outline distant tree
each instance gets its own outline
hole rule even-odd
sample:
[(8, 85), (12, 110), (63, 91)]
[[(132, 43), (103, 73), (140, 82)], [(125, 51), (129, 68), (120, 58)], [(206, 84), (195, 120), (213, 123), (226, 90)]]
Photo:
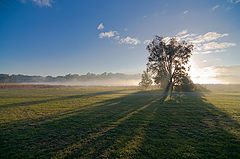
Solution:
[(9, 80), (11, 80), (9, 75), (7, 74), (0, 74), (0, 83), (7, 83), (11, 81)]
[(153, 82), (151, 76), (147, 71), (143, 71), (143, 74), (141, 76), (141, 83), (140, 81), (139, 86), (146, 89), (147, 88), (152, 85)]
[(173, 88), (176, 86), (182, 85), (184, 83), (183, 80), (186, 80), (187, 75), (188, 76), (187, 72), (190, 68), (186, 66), (189, 61), (190, 56), (191, 58), (193, 47), (193, 45), (188, 43), (185, 41), (180, 41), (180, 42), (175, 38), (170, 38), (168, 39), (163, 37), (155, 36), (155, 38), (149, 44), (147, 47), (149, 54), (147, 66), (147, 70), (151, 72), (155, 83), (158, 84), (162, 85), (162, 87), (165, 87), (165, 93), (169, 95), (169, 93), (171, 98)]

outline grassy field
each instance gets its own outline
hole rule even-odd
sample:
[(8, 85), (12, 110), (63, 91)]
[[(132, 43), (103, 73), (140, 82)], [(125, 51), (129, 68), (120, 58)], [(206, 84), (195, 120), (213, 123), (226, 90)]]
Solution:
[(172, 100), (167, 100), (161, 103), (161, 91), (156, 90), (142, 91), (134, 87), (129, 88), (123, 87), (100, 87), (96, 88), (92, 87), (50, 87), (32, 88), (28, 87), (22, 88), (6, 88), (4, 87), (0, 89), (0, 158), (115, 158), (208, 158), (227, 158), (231, 159), (240, 158), (240, 91), (223, 91), (203, 93), (194, 93), (176, 94)]

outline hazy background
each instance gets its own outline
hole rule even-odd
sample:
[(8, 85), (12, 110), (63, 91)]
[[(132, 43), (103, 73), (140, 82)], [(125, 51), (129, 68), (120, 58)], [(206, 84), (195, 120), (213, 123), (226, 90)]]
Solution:
[(113, 1), (105, 0), (101, 1), (95, 0), (73, 0), (69, 1), (59, 0), (0, 0), (0, 73), (5, 74), (17, 74), (50, 76), (64, 76), (68, 74), (85, 74), (89, 72), (100, 74), (107, 72), (131, 74), (139, 74), (145, 69), (148, 53), (145, 48), (148, 43), (155, 35), (168, 36), (175, 36), (193, 43), (195, 46), (194, 54), (191, 61), (192, 68), (190, 74), (194, 83), (239, 83), (240, 64), (239, 62), (240, 56), (239, 52), (240, 48), (240, 23), (239, 19), (240, 11), (240, 0), (206, 0), (202, 1), (184, 0), (175, 0), (171, 1), (165, 0), (130, 0)]

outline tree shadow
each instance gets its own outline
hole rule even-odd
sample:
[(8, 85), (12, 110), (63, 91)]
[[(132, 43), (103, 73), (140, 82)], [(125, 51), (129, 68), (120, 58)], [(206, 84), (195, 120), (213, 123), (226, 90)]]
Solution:
[(150, 123), (144, 140), (142, 146), (139, 150), (138, 157), (141, 158), (240, 158), (240, 136), (233, 132), (240, 131), (240, 126), (238, 122), (234, 120), (227, 114), (223, 112), (210, 103), (206, 101), (203, 94), (194, 92), (196, 93), (183, 93), (175, 94), (172, 99), (160, 104), (156, 111), (154, 118)]
[[(89, 93), (78, 94), (76, 95), (71, 95), (55, 98), (41, 100), (25, 102), (14, 103), (8, 104), (0, 105), (0, 109), (8, 108), (11, 107), (11, 108), (18, 107), (33, 105), (41, 104), (49, 102), (55, 102), (69, 99), (80, 98), (88, 96), (93, 97), (93, 96), (104, 95), (117, 93), (120, 91), (107, 91), (103, 92)], [(52, 92), (50, 95), (54, 95)], [(58, 95), (57, 93), (56, 95)]]
[(212, 104), (207, 102), (202, 94), (192, 94), (194, 95), (178, 94), (174, 95), (172, 100), (161, 102), (162, 96), (150, 91), (140, 92), (102, 101), (91, 105), (86, 105), (87, 109), (74, 110), (48, 117), (30, 121), (20, 121), (8, 124), (0, 127), (0, 158), (101, 158), (240, 158), (240, 138), (233, 132), (240, 130), (239, 123), (235, 121), (229, 116), (219, 110)]
[[(113, 129), (122, 122), (130, 117), (142, 109), (144, 109), (144, 106), (153, 100), (153, 97), (146, 99), (145, 98), (139, 99), (139, 96), (127, 96), (129, 95), (115, 98), (84, 106), (87, 109), (77, 109), (54, 115), (32, 120), (25, 120), (7, 123), (0, 125), (0, 158), (43, 158), (53, 157), (58, 151), (61, 156), (61, 151), (64, 151), (64, 156), (70, 152), (71, 155), (74, 150), (89, 142), (91, 142), (100, 136)], [(79, 96), (70, 96), (50, 100), (52, 101), (59, 101), (71, 98), (79, 98)], [(105, 93), (98, 93), (98, 95), (107, 94)], [(49, 102), (44, 100), (39, 103)], [(25, 103), (27, 107), (29, 104)], [(32, 104), (37, 104), (35, 103), (29, 103)]]

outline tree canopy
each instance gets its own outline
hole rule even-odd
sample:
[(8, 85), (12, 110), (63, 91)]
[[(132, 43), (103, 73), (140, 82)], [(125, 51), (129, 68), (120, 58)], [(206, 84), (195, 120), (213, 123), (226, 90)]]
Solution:
[(149, 54), (147, 66), (147, 70), (151, 72), (155, 83), (161, 85), (161, 87), (165, 88), (165, 92), (170, 92), (170, 96), (172, 92), (172, 91), (175, 86), (179, 86), (186, 82), (186, 77), (188, 76), (187, 71), (191, 68), (187, 66), (187, 65), (192, 54), (193, 46), (193, 45), (185, 41), (179, 41), (175, 38), (166, 38), (158, 36), (154, 36), (156, 37), (151, 41), (147, 47)]

